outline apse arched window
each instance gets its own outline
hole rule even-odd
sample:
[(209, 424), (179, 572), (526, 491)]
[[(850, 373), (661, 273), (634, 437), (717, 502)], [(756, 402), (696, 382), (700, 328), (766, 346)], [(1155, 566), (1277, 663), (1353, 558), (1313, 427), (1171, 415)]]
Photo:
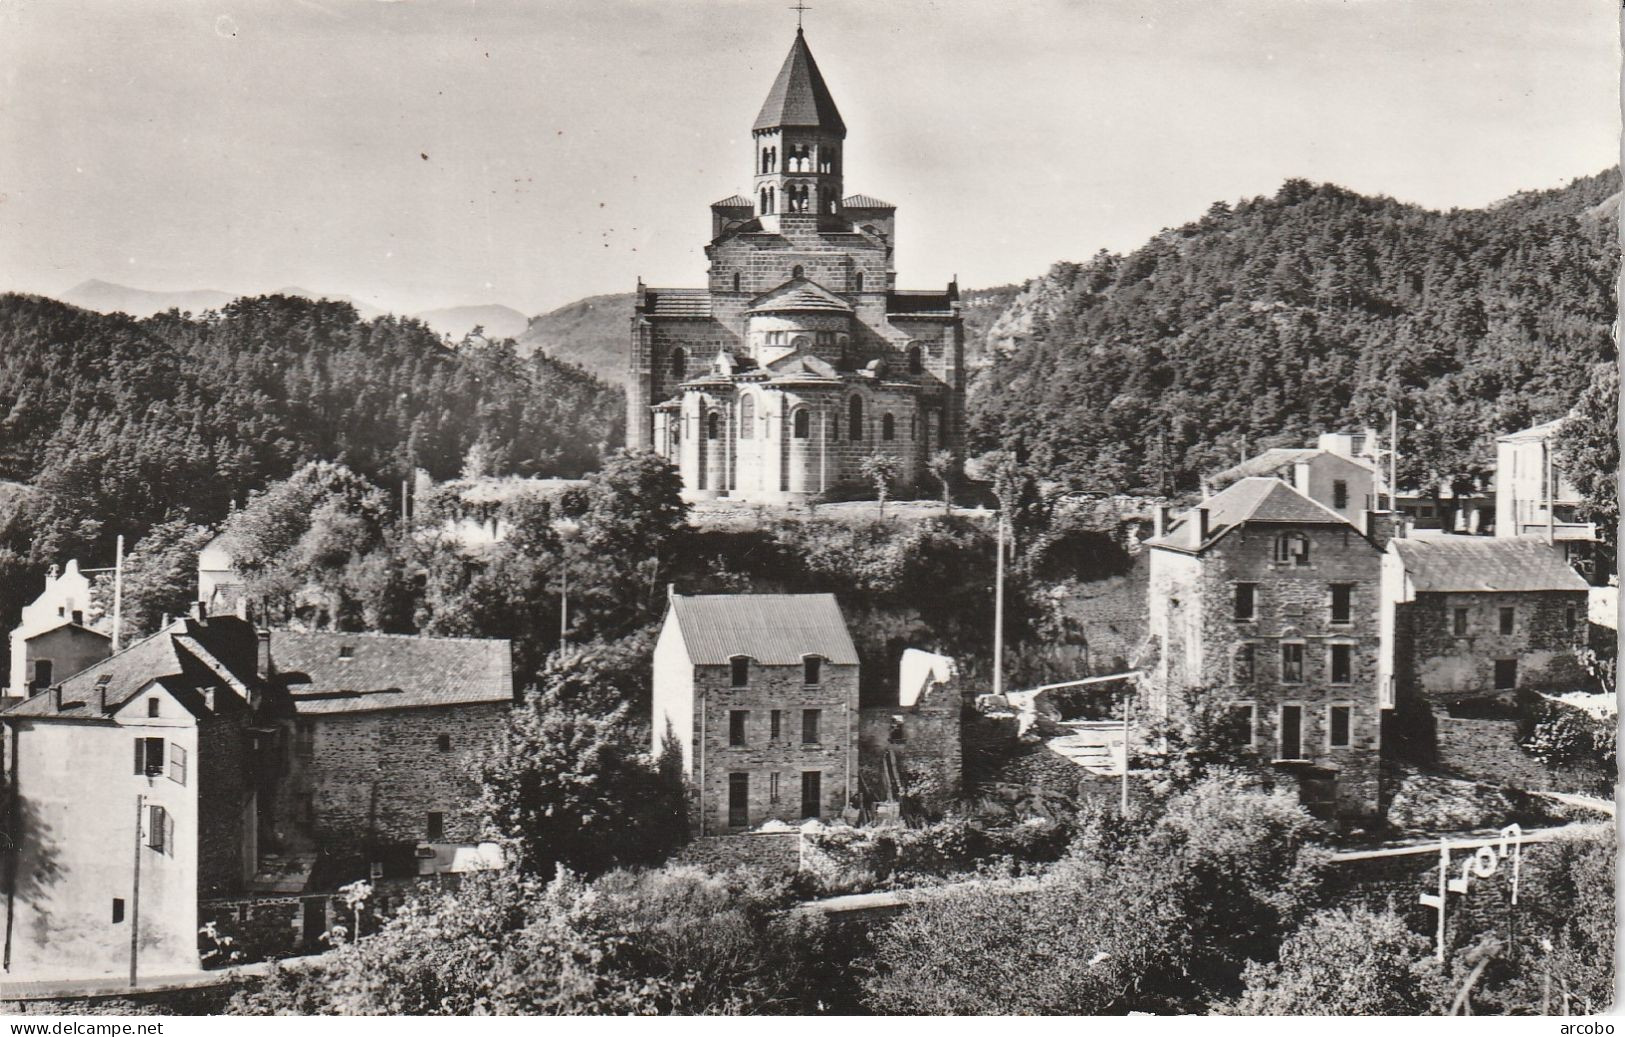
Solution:
[(685, 351), (681, 348), (677, 348), (671, 353), (669, 361), (671, 375), (674, 379), (681, 380), (686, 374), (686, 358)]
[(917, 374), (922, 373), (923, 369), (920, 346), (916, 345), (911, 345), (907, 351), (907, 364), (908, 372), (912, 374)]
[(732, 276), (732, 290), (736, 292), (740, 291), (740, 274), (736, 272)]
[(882, 418), (882, 438), (886, 441), (892, 441), (895, 437), (895, 421), (894, 416), (890, 413), (885, 413)]
[(863, 433), (863, 405), (861, 397), (854, 396), (849, 399), (848, 412), (848, 435), (850, 441), (861, 441)]
[(740, 418), (739, 439), (754, 439), (755, 407), (754, 396), (745, 396), (740, 402)]
[(1310, 562), (1310, 544), (1308, 539), (1303, 533), (1289, 532), (1276, 537), (1274, 558), (1276, 562), (1306, 567)]
[(706, 424), (706, 436), (708, 440), (718, 440), (720, 432), (720, 414), (714, 411), (707, 415)]
[(791, 276), (794, 279), (804, 278), (804, 268), (800, 265), (796, 265), (792, 267)]
[(800, 439), (808, 439), (810, 435), (810, 412), (803, 408), (795, 411), (792, 418), (793, 438)]
[(864, 278), (863, 273), (860, 271), (855, 274), (855, 290), (861, 293), (864, 289)]

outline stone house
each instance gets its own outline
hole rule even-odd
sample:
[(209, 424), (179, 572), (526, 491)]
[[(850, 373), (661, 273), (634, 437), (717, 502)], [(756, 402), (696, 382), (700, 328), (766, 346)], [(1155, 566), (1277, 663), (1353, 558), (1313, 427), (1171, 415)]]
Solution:
[(937, 809), (957, 799), (963, 787), (962, 729), (966, 690), (955, 662), (946, 656), (909, 648), (901, 656), (895, 701), (861, 706), (859, 717), (859, 790), (865, 802), (909, 799), (928, 809)]
[(1386, 516), (1368, 513), (1361, 528), (1277, 478), (1248, 476), (1206, 499), (1176, 522), (1160, 509), (1150, 548), (1149, 628), (1158, 650), (1147, 703), (1152, 719), (1176, 717), (1186, 693), (1199, 688), (1220, 696), (1239, 716), (1253, 748), (1280, 771), (1296, 776), (1307, 802), (1343, 816), (1373, 815), (1379, 803), (1382, 701), (1379, 680), (1378, 579), (1388, 528)]
[(473, 757), (498, 739), (514, 702), (510, 645), (505, 640), (280, 630), (270, 633), (272, 668), (287, 696), (287, 709), (276, 718), (279, 780), (259, 808), (258, 836), (263, 851), (310, 867), (312, 888), (328, 886), (323, 876), (346, 880), (369, 875), (416, 878), (430, 850), (449, 860), (455, 846), (477, 844), (480, 834), (473, 805), (479, 794)]
[(895, 284), (895, 207), (876, 198), (844, 194), (845, 125), (800, 30), (751, 129), (751, 192), (713, 203), (706, 288), (666, 289), (639, 284), (630, 333), (627, 446), (655, 450), (678, 465), (687, 495), (779, 502), (869, 487), (859, 468), (865, 456), (882, 453), (898, 460), (900, 488), (922, 487), (926, 463), (934, 452), (963, 453), (965, 388), (964, 335), (957, 282), (933, 291), (899, 291)]
[(1276, 478), (1292, 486), (1300, 493), (1352, 523), (1359, 524), (1364, 513), (1379, 509), (1379, 477), (1375, 464), (1362, 457), (1340, 453), (1321, 447), (1309, 448), (1272, 448), (1212, 477), (1210, 481), (1215, 489), (1223, 489), (1243, 478), (1262, 477)]
[(60, 572), (53, 566), (38, 597), (23, 608), (19, 624), (11, 631), (9, 641), (10, 679), (5, 694), (9, 697), (25, 697), (106, 658), (111, 652), (111, 637), (86, 625), (91, 602), (90, 580), (81, 573), (76, 560), (70, 560)]
[(1382, 561), (1381, 596), (1383, 651), (1380, 674), (1390, 700), (1434, 703), (1496, 696), (1521, 689), (1566, 692), (1591, 683), (1576, 654), (1587, 641), (1588, 586), (1566, 563), (1560, 548), (1538, 537), (1484, 538), (1437, 536), (1396, 538), (1389, 542)]
[(673, 595), (654, 651), (653, 722), (654, 752), (660, 752), (668, 735), (681, 747), (684, 770), (697, 789), (695, 828), (701, 836), (741, 831), (769, 820), (796, 822), (809, 818), (830, 819), (844, 815), (855, 793), (858, 761), (859, 657), (833, 594)]
[(328, 894), (354, 879), (437, 875), (493, 863), (475, 840), (470, 754), (497, 736), (512, 700), (508, 643), (374, 635), (260, 631), (240, 616), (205, 616), (198, 612), (5, 710), (5, 763), (11, 790), (9, 828), (16, 840), (6, 860), (7, 930), (3, 967), (9, 976), (58, 978), (127, 974), (133, 938), (142, 975), (197, 969), (199, 921), (281, 904), (290, 930), (310, 941), (329, 924)]

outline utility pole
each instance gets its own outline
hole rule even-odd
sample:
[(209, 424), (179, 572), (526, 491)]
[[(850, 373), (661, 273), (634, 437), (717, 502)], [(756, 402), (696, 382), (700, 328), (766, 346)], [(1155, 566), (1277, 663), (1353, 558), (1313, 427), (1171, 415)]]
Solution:
[(116, 539), (115, 578), (114, 587), (112, 651), (116, 654), (121, 648), (122, 588), (122, 569), (124, 550), (124, 537), (121, 533)]
[(1397, 408), (1393, 408), (1390, 414), (1389, 485), (1389, 510), (1397, 513), (1397, 458), (1398, 454), (1397, 439)]
[(560, 643), (561, 647), (566, 643), (568, 629), (568, 552), (561, 544), (561, 592)]
[(142, 838), (142, 817), (144, 810), (144, 794), (138, 794), (136, 805), (132, 896), (130, 917), (131, 923), (130, 961), (129, 981), (132, 988), (136, 985), (138, 976), (138, 959), (140, 908), (140, 881)]
[(1002, 506), (998, 516), (997, 536), (993, 676), (993, 695), (1003, 695), (1003, 675), (1002, 671), (1005, 549), (1006, 539), (1005, 527), (1006, 516)]
[(1138, 687), (1138, 679), (1130, 686), (1131, 690), (1125, 693), (1123, 711), (1123, 759), (1120, 796), (1120, 816), (1127, 818), (1129, 809), (1129, 757), (1130, 721), (1133, 699), (1133, 689)]
[(1548, 544), (1555, 544), (1555, 529), (1554, 482), (1551, 445), (1549, 439), (1541, 441), (1545, 472), (1545, 489), (1547, 520), (1547, 532)]

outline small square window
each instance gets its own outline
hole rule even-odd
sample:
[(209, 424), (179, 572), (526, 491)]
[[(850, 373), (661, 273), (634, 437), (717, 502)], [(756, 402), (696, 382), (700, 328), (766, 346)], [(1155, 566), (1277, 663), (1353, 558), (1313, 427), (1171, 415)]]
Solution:
[(1510, 635), (1514, 633), (1515, 627), (1515, 609), (1511, 607), (1500, 607), (1499, 612), (1499, 633), (1503, 635)]
[(1343, 480), (1333, 480), (1333, 509), (1342, 510), (1348, 506), (1349, 495), (1347, 482)]
[(806, 656), (803, 660), (804, 671), (803, 678), (804, 685), (811, 686), (818, 685), (821, 681), (821, 658), (816, 656)]
[(1334, 748), (1347, 747), (1351, 744), (1351, 707), (1344, 705), (1332, 705), (1329, 710), (1329, 745)]
[(1248, 683), (1254, 679), (1255, 663), (1255, 646), (1251, 644), (1244, 644), (1236, 647), (1232, 668), (1232, 681), (1237, 684)]
[(729, 745), (733, 747), (742, 747), (746, 745), (746, 725), (748, 714), (748, 710), (730, 710), (729, 715)]
[(1329, 587), (1331, 592), (1330, 613), (1330, 623), (1344, 625), (1352, 623), (1352, 600), (1354, 588), (1352, 584), (1333, 584)]
[(782, 710), (772, 710), (770, 716), (770, 741), (776, 743), (781, 739), (781, 722)]
[(1255, 742), (1256, 705), (1252, 703), (1233, 703), (1229, 708), (1229, 721), (1239, 745), (1252, 746)]
[(451, 736), (448, 734), (441, 734), (436, 736), (436, 745), (438, 750), (442, 752), (447, 752), (451, 750)]
[(150, 718), (156, 718), (160, 716), (160, 701), (155, 697), (147, 699), (147, 716)]
[(730, 674), (732, 687), (744, 687), (748, 685), (749, 677), (749, 657), (738, 656), (730, 660), (731, 670)]
[(112, 898), (112, 904), (111, 919), (113, 924), (118, 924), (123, 922), (125, 917), (125, 902), (123, 898)]
[(1465, 636), (1468, 631), (1468, 625), (1469, 609), (1464, 607), (1453, 608), (1452, 619), (1452, 631), (1455, 636)]
[(1573, 633), (1577, 631), (1578, 627), (1578, 614), (1576, 606), (1570, 605), (1565, 608), (1565, 625), (1568, 632)]
[(444, 841), (444, 822), (445, 816), (443, 812), (435, 811), (427, 813), (427, 841), (432, 842)]
[(802, 744), (816, 744), (820, 741), (819, 730), (821, 710), (817, 709), (803, 709), (802, 738)]
[(906, 740), (906, 733), (904, 721), (901, 717), (894, 716), (891, 721), (888, 740), (890, 744), (903, 744)]
[(339, 659), (352, 659), (354, 656), (354, 647), (351, 645), (340, 645), (338, 653)]

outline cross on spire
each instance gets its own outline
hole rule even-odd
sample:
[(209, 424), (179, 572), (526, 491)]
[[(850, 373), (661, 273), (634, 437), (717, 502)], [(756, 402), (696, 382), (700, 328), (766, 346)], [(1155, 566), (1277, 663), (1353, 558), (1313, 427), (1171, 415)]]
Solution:
[(796, 11), (798, 24), (797, 25), (798, 33), (802, 32), (802, 18), (805, 11), (811, 9), (802, 0), (798, 0), (797, 4), (790, 7), (789, 9)]

